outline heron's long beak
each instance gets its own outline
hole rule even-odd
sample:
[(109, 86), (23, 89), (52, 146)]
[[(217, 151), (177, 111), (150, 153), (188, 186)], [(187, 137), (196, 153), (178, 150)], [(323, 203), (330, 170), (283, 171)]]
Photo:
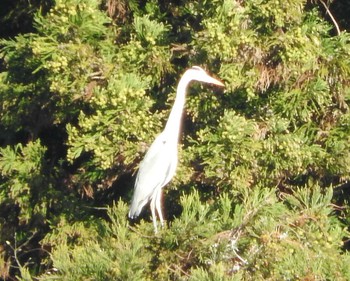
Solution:
[(206, 82), (209, 83), (224, 87), (225, 85), (220, 81), (210, 76), (207, 76), (207, 78)]

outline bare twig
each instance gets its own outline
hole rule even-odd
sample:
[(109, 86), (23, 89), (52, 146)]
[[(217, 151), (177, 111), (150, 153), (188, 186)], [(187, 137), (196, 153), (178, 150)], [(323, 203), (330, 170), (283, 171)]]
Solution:
[[(175, 264), (172, 264), (172, 266), (173, 266), (184, 274), (185, 276), (190, 277), (190, 274), (189, 274), (185, 271), (179, 266)], [(168, 269), (174, 273), (176, 274), (177, 273), (175, 269), (174, 270), (171, 266), (167, 266), (167, 270)]]
[(325, 8), (330, 17), (334, 24), (336, 28), (338, 36), (339, 35), (340, 35), (341, 32), (339, 26), (336, 21), (332, 14), (331, 13), (328, 7), (324, 1), (322, 0), (320, 0), (320, 1)]

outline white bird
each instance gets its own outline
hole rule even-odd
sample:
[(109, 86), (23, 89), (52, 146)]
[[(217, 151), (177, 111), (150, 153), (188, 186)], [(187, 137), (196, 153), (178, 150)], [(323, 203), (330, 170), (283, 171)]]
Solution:
[(181, 118), (185, 102), (186, 89), (189, 83), (194, 80), (213, 84), (223, 86), (225, 85), (218, 80), (210, 76), (201, 68), (197, 66), (193, 66), (184, 73), (178, 84), (176, 98), (164, 130), (156, 138), (150, 147), (140, 165), (136, 179), (134, 188), (134, 192), (128, 217), (132, 219), (137, 217), (145, 205), (150, 201), (150, 205), (155, 234), (157, 232), (156, 209), (161, 223), (163, 227), (163, 217), (161, 209), (161, 190), (172, 178), (175, 174), (178, 160), (178, 143), (180, 128)]

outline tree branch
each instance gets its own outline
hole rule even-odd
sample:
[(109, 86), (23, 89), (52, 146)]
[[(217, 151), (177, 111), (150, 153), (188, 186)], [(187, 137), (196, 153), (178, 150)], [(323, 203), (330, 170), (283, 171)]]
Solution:
[(320, 0), (321, 4), (322, 3), (330, 17), (334, 24), (336, 28), (338, 36), (339, 35), (340, 35), (341, 32), (339, 26), (336, 21), (332, 14), (331, 13), (328, 7), (323, 0)]

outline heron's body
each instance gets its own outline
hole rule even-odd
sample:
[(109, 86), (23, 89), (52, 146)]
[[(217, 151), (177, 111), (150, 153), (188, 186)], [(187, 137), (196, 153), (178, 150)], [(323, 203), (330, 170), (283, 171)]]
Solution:
[(165, 128), (162, 133), (158, 135), (150, 147), (143, 160), (140, 165), (136, 179), (134, 192), (128, 217), (133, 218), (138, 216), (145, 205), (150, 201), (151, 203), (151, 209), (155, 232), (157, 232), (157, 228), (155, 211), (156, 209), (163, 226), (163, 218), (161, 210), (161, 190), (172, 178), (175, 174), (178, 159), (177, 152), (177, 147), (180, 131), (181, 117), (185, 102), (186, 89), (190, 81), (195, 80), (223, 86), (221, 82), (209, 76), (204, 70), (199, 67), (193, 67), (185, 72), (178, 85), (176, 98)]
[[(152, 144), (140, 165), (138, 174), (136, 178), (134, 194), (129, 214), (130, 217), (137, 217), (140, 213), (143, 207), (150, 201), (156, 199), (156, 196), (160, 196), (160, 189), (164, 186), (171, 180), (175, 173), (177, 165), (177, 143), (167, 140), (166, 132), (162, 132), (155, 140)], [(149, 187), (146, 190), (145, 186)], [(147, 170), (147, 173), (143, 172)]]

